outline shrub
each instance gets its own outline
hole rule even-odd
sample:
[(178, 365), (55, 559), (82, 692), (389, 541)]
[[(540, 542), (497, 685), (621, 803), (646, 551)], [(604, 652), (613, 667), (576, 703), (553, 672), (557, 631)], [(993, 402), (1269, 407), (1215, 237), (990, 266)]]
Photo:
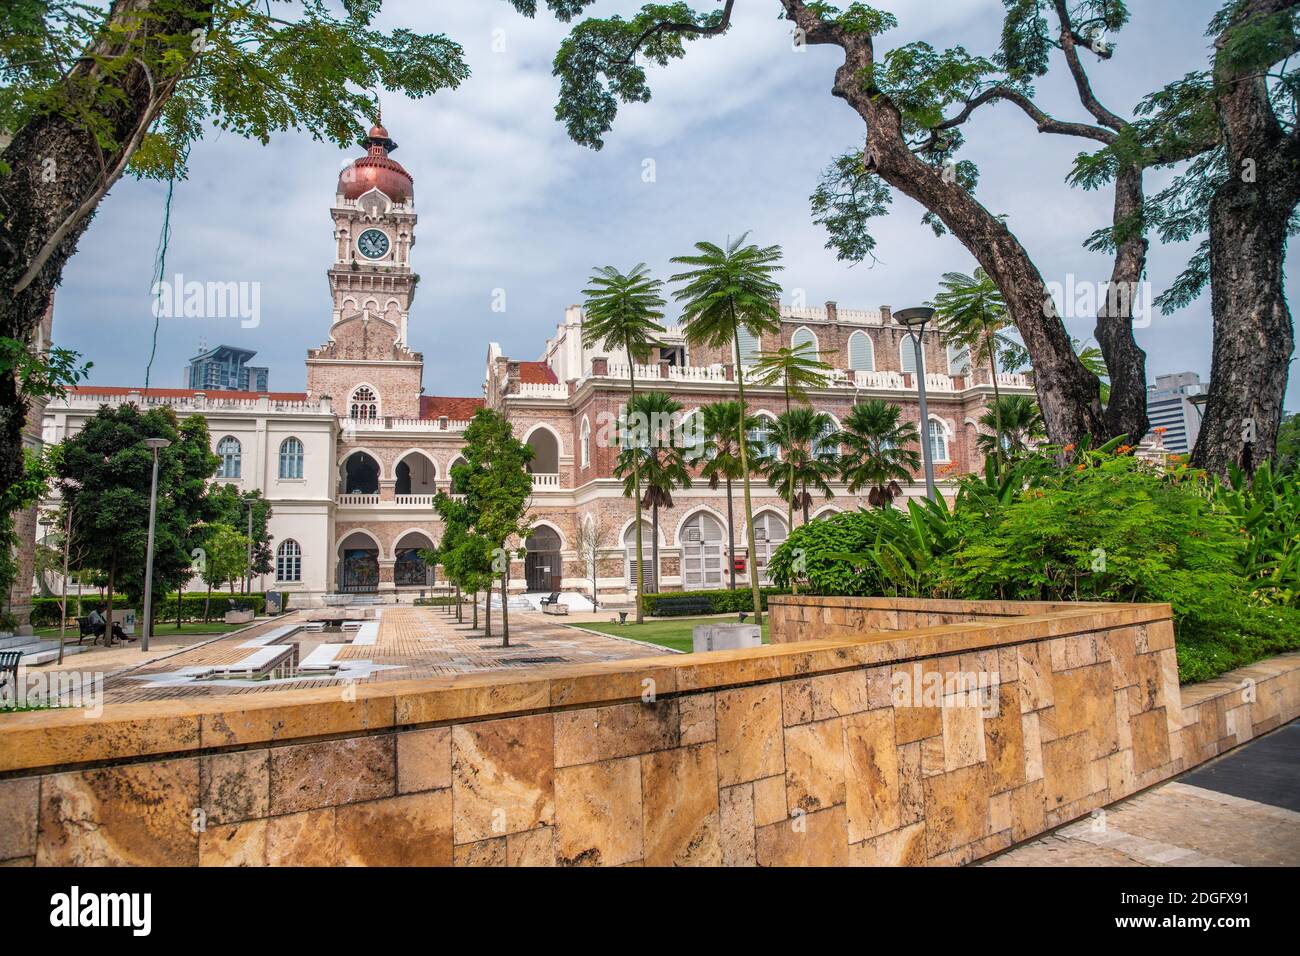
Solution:
[[(227, 592), (213, 592), (209, 620), (220, 620), (233, 601), (236, 607), (243, 608), (252, 607), (259, 616), (265, 612), (265, 595), (260, 592), (232, 596)], [(58, 626), (61, 614), (60, 607), (61, 599), (57, 597), (34, 598), (31, 619), (32, 626), (42, 628)], [(181, 616), (184, 621), (203, 621), (206, 592), (186, 592), (182, 597)], [(155, 595), (155, 620), (158, 625), (176, 619), (176, 596), (174, 592), (167, 595)], [(83, 595), (79, 614), (76, 596), (69, 594), (68, 599), (70, 625), (75, 626), (75, 617), (87, 615), (95, 605), (108, 602), (93, 594)], [(133, 602), (125, 595), (119, 594), (112, 599), (114, 610), (130, 609), (142, 610), (141, 606)]]
[[(718, 614), (744, 611), (748, 612), (752, 611), (752, 593), (749, 588), (739, 589), (733, 590), (728, 589), (648, 593), (642, 596), (643, 606), (646, 614), (653, 616), (672, 616), (675, 612), (668, 610), (662, 615), (657, 609), (659, 601), (667, 599), (697, 598), (706, 599), (710, 602), (710, 613)], [(761, 607), (766, 610), (769, 596), (786, 593), (787, 589), (778, 587), (760, 588), (760, 597)]]

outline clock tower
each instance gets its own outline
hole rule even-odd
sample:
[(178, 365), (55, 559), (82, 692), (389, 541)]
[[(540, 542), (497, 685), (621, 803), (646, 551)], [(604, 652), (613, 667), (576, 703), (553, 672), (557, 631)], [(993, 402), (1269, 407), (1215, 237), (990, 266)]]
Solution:
[(415, 222), (413, 177), (389, 155), (398, 147), (383, 126), (376, 124), (362, 142), (368, 151), (341, 171), (331, 212), (336, 257), (327, 274), (332, 300), (332, 315), (328, 343), (307, 353), (307, 384), (310, 397), (330, 396), (341, 418), (418, 418), (423, 356), (408, 349), (409, 311), (419, 277), (410, 268)]

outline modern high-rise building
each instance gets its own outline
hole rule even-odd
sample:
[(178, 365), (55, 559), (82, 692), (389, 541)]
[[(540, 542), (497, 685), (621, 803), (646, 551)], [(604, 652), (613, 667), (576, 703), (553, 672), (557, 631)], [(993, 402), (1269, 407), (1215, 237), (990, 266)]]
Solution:
[(222, 345), (205, 350), (191, 359), (185, 371), (184, 387), (199, 390), (241, 391), (261, 393), (269, 391), (269, 376), (267, 367), (257, 367), (246, 364), (256, 355), (255, 351), (231, 346)]
[(1164, 448), (1171, 453), (1184, 454), (1190, 453), (1198, 437), (1202, 413), (1195, 406), (1191, 398), (1208, 393), (1208, 383), (1202, 383), (1196, 372), (1183, 372), (1157, 376), (1155, 384), (1148, 386), (1147, 407), (1150, 429), (1164, 428), (1163, 437)]

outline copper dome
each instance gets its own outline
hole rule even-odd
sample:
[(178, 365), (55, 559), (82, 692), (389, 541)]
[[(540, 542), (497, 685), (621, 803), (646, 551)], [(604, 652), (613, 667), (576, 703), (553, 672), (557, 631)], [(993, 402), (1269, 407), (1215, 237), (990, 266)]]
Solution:
[(337, 192), (349, 200), (355, 200), (371, 189), (376, 187), (395, 203), (410, 202), (414, 195), (413, 179), (407, 171), (388, 155), (398, 147), (382, 125), (376, 124), (362, 142), (367, 148), (367, 155), (357, 159), (340, 173)]

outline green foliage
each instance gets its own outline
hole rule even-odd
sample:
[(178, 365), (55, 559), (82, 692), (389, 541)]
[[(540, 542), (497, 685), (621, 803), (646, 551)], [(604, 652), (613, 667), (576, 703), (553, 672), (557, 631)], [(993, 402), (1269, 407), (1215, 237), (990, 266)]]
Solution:
[(995, 399), (991, 407), (980, 416), (979, 425), (985, 430), (977, 436), (976, 445), (979, 451), (986, 456), (1000, 454), (1012, 457), (1024, 456), (1030, 452), (1031, 443), (1046, 438), (1045, 427), (1041, 413), (1032, 399), (1022, 395), (1009, 395)]
[(273, 513), (270, 502), (256, 489), (241, 492), (237, 486), (223, 483), (212, 487), (209, 492), (210, 512), (210, 521), (224, 524), (238, 531), (247, 538), (249, 510), (252, 511), (252, 539), (253, 545), (252, 574), (271, 574), (275, 571), (273, 538), (269, 530), (269, 521)]
[(1182, 680), (1202, 680), (1272, 653), (1300, 648), (1297, 565), (1300, 561), (1300, 482), (1259, 469), (1253, 488), (1237, 475), (1229, 485), (1217, 486), (1185, 468), (1164, 475), (1125, 454), (1115, 454), (1120, 438), (1098, 449), (1073, 449), (1068, 467), (1057, 467), (1058, 447), (1012, 463), (1005, 471), (963, 478), (953, 509), (942, 502), (910, 500), (905, 508), (845, 513), (795, 529), (770, 561), (773, 580), (782, 587), (799, 584), (818, 594), (881, 595), (940, 598), (1071, 601), (1168, 602), (1175, 613)]
[(828, 499), (834, 495), (829, 483), (837, 477), (840, 467), (836, 452), (838, 434), (832, 417), (809, 406), (796, 406), (778, 416), (769, 433), (769, 438), (777, 453), (763, 460), (760, 466), (770, 485), (792, 509), (803, 511), (806, 523), (813, 498), (810, 488)]
[(868, 503), (875, 507), (887, 508), (902, 491), (900, 482), (908, 482), (922, 461), (917, 447), (919, 432), (913, 424), (901, 421), (901, 407), (878, 399), (870, 399), (853, 407), (843, 421), (840, 437), (845, 450), (840, 463), (840, 475), (846, 483), (848, 492), (854, 495), (864, 488), (868, 489)]
[(644, 263), (639, 263), (625, 274), (610, 266), (597, 268), (589, 279), (589, 287), (583, 290), (585, 318), (583, 324), (583, 341), (586, 348), (598, 347), (611, 351), (621, 349), (627, 352), (630, 362), (643, 362), (649, 357), (656, 336), (666, 331), (658, 322), (663, 316), (662, 281), (652, 277)]
[(81, 431), (63, 443), (55, 465), (65, 501), (73, 510), (71, 549), (82, 557), (81, 566), (103, 572), (119, 588), (135, 600), (142, 596), (153, 454), (143, 443), (145, 438), (163, 437), (172, 443), (159, 454), (154, 584), (157, 591), (173, 590), (191, 578), (192, 550), (201, 544), (204, 520), (208, 517), (207, 484), (219, 462), (211, 452), (206, 419), (194, 415), (179, 423), (170, 408), (153, 408), (143, 412), (131, 403), (115, 407), (102, 406)]
[(63, 398), (67, 386), (74, 385), (86, 376), (94, 362), (79, 363), (79, 354), (66, 348), (50, 347), (42, 351), (33, 350), (26, 342), (0, 335), (0, 376), (14, 376), (18, 383), (20, 393), (25, 400), (44, 398)]
[(7, 596), (18, 572), (17, 548), (19, 544), (14, 525), (14, 520), (16, 513), (34, 504), (45, 494), (52, 472), (51, 459), (24, 449), (24, 467), (21, 479), (12, 485), (0, 489), (0, 593)]
[(742, 325), (756, 339), (780, 329), (778, 301), (782, 290), (773, 275), (780, 270), (781, 248), (775, 245), (764, 247), (745, 243), (747, 232), (722, 247), (710, 242), (695, 243), (696, 254), (672, 258), (672, 262), (691, 267), (686, 271), (672, 276), (671, 281), (684, 284), (673, 295), (683, 306), (682, 320), (684, 335), (689, 345), (737, 349), (737, 332)]
[[(0, 129), (18, 130), (35, 115), (55, 112), (94, 135), (103, 150), (121, 147), (113, 118), (127, 95), (125, 81), (138, 63), (148, 68), (154, 88), (176, 87), (132, 158), (132, 169), (138, 176), (183, 179), (188, 148), (208, 129), (228, 130), (265, 143), (273, 132), (302, 131), (345, 148), (356, 141), (362, 124), (378, 114), (374, 91), (383, 88), (418, 98), (457, 85), (469, 75), (461, 47), (442, 35), (418, 34), (401, 27), (385, 33), (371, 27), (382, 6), (380, 0), (347, 0), (340, 14), (323, 0), (250, 2), (246, 0), (218, 0), (208, 5), (182, 0), (158, 0), (128, 5), (36, 0), (9, 0), (0, 6)], [(94, 71), (68, 71), (93, 47)]]
[(853, 262), (876, 261), (875, 250), (877, 242), (870, 230), (871, 220), (888, 214), (892, 201), (892, 192), (889, 186), (873, 172), (868, 170), (863, 161), (863, 152), (859, 147), (838, 156), (822, 171), (816, 188), (810, 199), (813, 221), (827, 229), (826, 248), (834, 250), (838, 259)]
[[(640, 491), (642, 508), (673, 508), (672, 490), (691, 487), (691, 483), (683, 448), (679, 445), (673, 420), (683, 407), (666, 392), (652, 391), (637, 394), (626, 406), (624, 425), (617, 437), (621, 447), (612, 475), (623, 481), (623, 495), (630, 498)], [(640, 487), (635, 483), (639, 475)]]
[[(57, 597), (33, 598), (32, 625), (39, 628), (58, 626), (61, 618), (61, 598)], [(203, 620), (208, 601), (207, 592), (187, 592), (182, 595), (181, 616), (184, 621)], [(79, 604), (76, 594), (68, 594), (69, 627), (75, 630), (77, 617), (86, 616), (95, 605), (108, 603), (106, 599), (102, 600), (95, 593), (84, 593)], [(167, 594), (155, 593), (157, 623), (160, 627), (163, 620), (176, 621), (176, 593)], [(265, 595), (261, 591), (238, 595), (233, 601), (236, 607), (253, 609), (259, 616), (265, 611)], [(217, 619), (230, 608), (232, 599), (228, 593), (213, 593), (207, 619)], [(113, 609), (140, 609), (140, 605), (121, 593), (113, 598)], [(284, 595), (282, 601), (287, 600), (288, 595)]]
[[(666, 607), (661, 612), (658, 602), (692, 598), (708, 600), (710, 607), (708, 613), (716, 614), (725, 613), (752, 612), (752, 599), (749, 590), (718, 589), (718, 590), (680, 591), (644, 594), (642, 598), (646, 613), (653, 616), (676, 616), (679, 612)], [(788, 593), (786, 589), (778, 587), (765, 587), (760, 589), (761, 608), (766, 611), (769, 596)]]
[(216, 523), (207, 525), (203, 538), (203, 560), (201, 566), (200, 577), (210, 587), (218, 589), (243, 579), (248, 574), (248, 537), (227, 524)]

